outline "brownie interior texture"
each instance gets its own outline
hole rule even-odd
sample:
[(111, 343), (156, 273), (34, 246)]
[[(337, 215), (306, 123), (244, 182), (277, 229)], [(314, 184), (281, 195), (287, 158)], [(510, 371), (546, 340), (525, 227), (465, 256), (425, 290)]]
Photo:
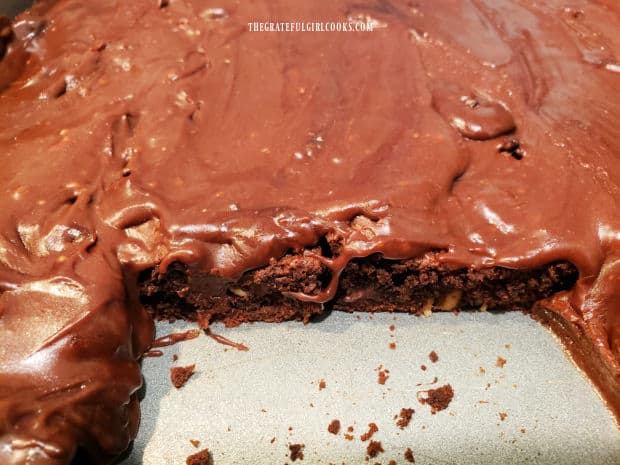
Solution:
[(387, 259), (378, 254), (351, 260), (340, 275), (338, 289), (334, 298), (324, 304), (296, 299), (290, 294), (301, 292), (310, 296), (318, 294), (327, 287), (332, 278), (331, 273), (313, 251), (299, 251), (271, 261), (267, 266), (248, 271), (236, 281), (221, 278), (178, 262), (171, 265), (163, 272), (157, 267), (145, 271), (140, 277), (140, 293), (143, 304), (158, 318), (200, 320), (204, 325), (217, 320), (232, 326), (248, 321), (281, 321), (291, 319), (307, 321), (314, 315), (320, 314), (324, 308), (346, 311), (398, 311), (420, 314), (441, 310), (452, 311), (469, 309), (496, 310), (529, 310), (534, 302), (573, 287), (578, 277), (578, 271), (570, 262), (561, 261), (530, 269), (514, 269), (495, 267), (475, 270), (467, 268), (451, 269), (444, 265), (438, 265), (433, 252), (418, 258), (399, 260)]

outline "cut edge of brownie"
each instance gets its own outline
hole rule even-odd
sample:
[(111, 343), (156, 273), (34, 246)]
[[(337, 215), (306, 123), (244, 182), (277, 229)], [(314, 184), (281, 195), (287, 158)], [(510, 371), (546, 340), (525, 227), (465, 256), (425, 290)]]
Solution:
[(551, 308), (541, 304), (535, 304), (532, 310), (532, 317), (550, 329), (555, 336), (562, 342), (565, 349), (571, 356), (572, 360), (576, 363), (587, 376), (583, 378), (594, 383), (603, 401), (614, 415), (616, 419), (620, 418), (620, 391), (618, 387), (620, 380), (620, 374), (612, 368), (592, 339), (587, 335), (583, 326), (571, 323)]
[(172, 263), (163, 273), (157, 266), (142, 273), (139, 279), (141, 301), (156, 318), (172, 320), (177, 319), (198, 320), (205, 328), (211, 322), (220, 321), (229, 326), (251, 321), (277, 322), (287, 320), (300, 320), (307, 322), (326, 308), (349, 312), (357, 311), (372, 312), (394, 311), (428, 315), (434, 311), (456, 311), (469, 309), (529, 311), (534, 303), (560, 291), (572, 289), (578, 278), (577, 268), (569, 262), (561, 261), (530, 269), (512, 269), (499, 266), (479, 269), (463, 268), (452, 269), (439, 263), (436, 257), (439, 251), (429, 252), (421, 257), (397, 260), (387, 259), (379, 254), (350, 260), (338, 278), (338, 288), (333, 298), (324, 304), (300, 300), (290, 294), (299, 293), (313, 297), (324, 291), (332, 280), (331, 272), (319, 257), (322, 252), (318, 245), (315, 249), (290, 253), (279, 259), (272, 259), (268, 265), (246, 272), (237, 280), (226, 279), (178, 262)]

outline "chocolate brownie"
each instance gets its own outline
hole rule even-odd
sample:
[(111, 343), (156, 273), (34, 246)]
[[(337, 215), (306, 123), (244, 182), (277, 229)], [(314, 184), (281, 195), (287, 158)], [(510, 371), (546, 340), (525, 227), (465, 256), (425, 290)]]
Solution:
[(113, 461), (135, 437), (139, 421), (140, 358), (153, 340), (153, 317), (194, 319), (204, 328), (216, 320), (231, 325), (257, 320), (310, 319), (328, 309), (351, 311), (401, 311), (429, 315), (435, 310), (492, 309), (527, 311), (559, 333), (616, 414), (620, 415), (620, 149), (618, 88), (620, 84), (620, 8), (612, 1), (557, 1), (447, 2), (394, 0), (287, 2), (221, 0), (209, 6), (198, 0), (100, 0), (44, 0), (13, 20), (0, 19), (0, 419), (0, 463), (66, 465), (75, 459), (104, 464)]
[[(307, 321), (314, 315), (321, 313), (324, 306), (346, 311), (404, 311), (420, 314), (432, 311), (478, 308), (508, 310), (528, 310), (537, 301), (573, 287), (578, 277), (578, 270), (569, 262), (559, 262), (532, 269), (512, 269), (497, 267), (475, 270), (466, 268), (450, 269), (438, 263), (436, 251), (415, 259), (389, 260), (377, 255), (351, 260), (339, 275), (339, 286), (333, 298), (323, 303), (311, 301), (328, 289), (333, 277), (320, 258), (299, 252), (271, 262), (266, 266), (244, 273), (239, 279), (231, 281), (196, 270), (180, 263), (173, 263), (163, 273), (156, 267), (143, 273), (139, 282), (142, 303), (156, 316), (166, 318), (196, 319), (206, 326), (212, 321), (222, 321), (231, 326), (247, 321), (281, 321), (291, 319)], [(309, 298), (297, 299), (295, 293), (302, 293)]]

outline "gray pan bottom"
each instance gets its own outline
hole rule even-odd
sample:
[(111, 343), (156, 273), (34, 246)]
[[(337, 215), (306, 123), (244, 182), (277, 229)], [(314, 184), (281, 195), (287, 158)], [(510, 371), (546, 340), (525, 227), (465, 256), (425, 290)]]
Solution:
[[(247, 324), (233, 329), (215, 325), (212, 331), (251, 348), (247, 353), (220, 344), (205, 335), (164, 349), (162, 358), (147, 358), (143, 365), (146, 385), (141, 428), (131, 452), (121, 465), (158, 465), (185, 464), (185, 458), (206, 446), (211, 450), (215, 465), (240, 464), (290, 464), (288, 443), (305, 443), (303, 464), (388, 464), (390, 459), (405, 465), (403, 452), (411, 447), (417, 464), (620, 464), (620, 429), (589, 382), (570, 361), (556, 338), (540, 325), (521, 313), (494, 314), (488, 313), (434, 314), (430, 319), (402, 314), (353, 315), (335, 312), (319, 323)], [(456, 395), (447, 409), (431, 416), (429, 405), (420, 405), (416, 392), (450, 383)], [(366, 463), (366, 444), (359, 437), (372, 421), (380, 428), (373, 438), (381, 442), (385, 452)], [(170, 383), (169, 367), (196, 364), (196, 373), (183, 388), (176, 390)], [(399, 430), (393, 417), (404, 407), (417, 411), (408, 427)], [(158, 324), (158, 336), (195, 327), (190, 323)], [(337, 437), (326, 430), (332, 419), (339, 419), (343, 428)], [(383, 386), (378, 383), (378, 367), (389, 370), (389, 377)], [(346, 440), (343, 435), (348, 425), (353, 425), (355, 440)], [(440, 358), (433, 364), (427, 355), (434, 350)], [(497, 366), (498, 356), (507, 360), (503, 368)], [(190, 440), (202, 441), (199, 449), (192, 447)], [(327, 387), (319, 389), (319, 381), (324, 380)], [(180, 356), (177, 362), (172, 361), (172, 354)]]

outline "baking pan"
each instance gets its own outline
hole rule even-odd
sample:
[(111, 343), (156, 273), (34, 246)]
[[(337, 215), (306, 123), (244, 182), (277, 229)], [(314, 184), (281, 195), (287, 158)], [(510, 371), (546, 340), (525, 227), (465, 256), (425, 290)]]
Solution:
[[(215, 465), (240, 464), (291, 464), (289, 444), (303, 444), (304, 460), (295, 463), (323, 464), (408, 463), (403, 454), (410, 447), (417, 464), (620, 464), (620, 429), (591, 384), (570, 360), (557, 339), (541, 325), (522, 313), (462, 312), (458, 315), (435, 312), (429, 319), (406, 314), (350, 314), (334, 312), (319, 323), (247, 324), (233, 329), (214, 324), (212, 331), (251, 349), (243, 352), (219, 343), (205, 335), (163, 349), (163, 357), (146, 358), (143, 363), (145, 383), (142, 422), (137, 440), (121, 465), (164, 465), (185, 463), (185, 458), (203, 448), (210, 449)], [(429, 405), (419, 403), (425, 391), (448, 384), (453, 388), (454, 397), (446, 409), (432, 414)], [(196, 373), (178, 390), (171, 385), (169, 368), (196, 364)], [(359, 439), (372, 422), (380, 429), (371, 439), (381, 442), (384, 452), (366, 462), (368, 441)], [(158, 336), (194, 328), (192, 323), (180, 322), (174, 324), (157, 323)], [(416, 410), (408, 426), (398, 428), (395, 417), (404, 407)], [(333, 419), (339, 419), (342, 428), (337, 436), (326, 430)], [(347, 426), (353, 426), (352, 441), (345, 437)], [(428, 356), (433, 350), (439, 358), (434, 364)], [(379, 385), (379, 370), (388, 378)], [(189, 441), (201, 441), (197, 449)]]

